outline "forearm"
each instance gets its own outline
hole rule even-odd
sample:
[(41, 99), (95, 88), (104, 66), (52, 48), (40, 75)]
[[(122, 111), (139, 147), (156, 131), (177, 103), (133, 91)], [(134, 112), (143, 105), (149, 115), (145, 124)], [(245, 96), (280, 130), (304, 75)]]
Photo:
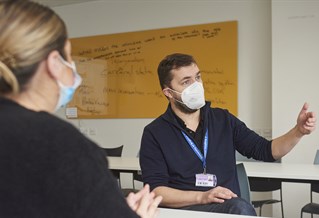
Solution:
[(163, 198), (162, 203), (161, 201), (161, 206), (171, 207), (174, 208), (178, 208), (191, 205), (199, 204), (203, 203), (201, 202), (202, 198), (203, 192), (199, 191), (184, 191), (172, 188), (161, 186), (156, 188), (153, 191), (155, 192), (156, 196), (162, 196)]
[(285, 134), (277, 138), (272, 141), (272, 154), (274, 158), (274, 159), (278, 159), (284, 156), (285, 155), (294, 148), (295, 145), (299, 142), (303, 135), (298, 129), (296, 125), (295, 127)]

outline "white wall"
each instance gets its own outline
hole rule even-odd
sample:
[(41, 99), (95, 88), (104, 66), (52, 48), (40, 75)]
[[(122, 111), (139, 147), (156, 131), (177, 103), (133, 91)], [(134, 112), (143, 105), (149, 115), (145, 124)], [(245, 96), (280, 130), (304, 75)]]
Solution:
[[(310, 108), (318, 114), (319, 102), (318, 98), (319, 88), (319, 12), (319, 1), (285, 1), (273, 0), (272, 3), (272, 101), (272, 113), (273, 135), (276, 136), (283, 134), (292, 126), (296, 123), (296, 117), (305, 101), (309, 102)], [(285, 217), (299, 217), (301, 207), (310, 201), (309, 184), (301, 184), (285, 183), (283, 189), (284, 189)], [(307, 163), (313, 163), (316, 151), (319, 147), (319, 135), (317, 131), (311, 135), (304, 138), (287, 156), (283, 158), (282, 162)], [(294, 201), (288, 201), (293, 197)]]

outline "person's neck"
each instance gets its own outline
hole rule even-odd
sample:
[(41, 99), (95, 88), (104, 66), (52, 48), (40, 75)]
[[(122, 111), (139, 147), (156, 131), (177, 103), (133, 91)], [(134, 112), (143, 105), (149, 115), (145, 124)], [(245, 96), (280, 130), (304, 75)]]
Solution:
[(199, 124), (200, 120), (200, 112), (199, 108), (196, 112), (192, 113), (187, 113), (180, 111), (174, 104), (170, 104), (172, 105), (172, 109), (177, 116), (182, 119), (187, 127), (188, 128), (192, 130), (192, 131), (196, 131), (197, 128)]
[[(53, 79), (49, 79), (48, 74), (43, 72), (36, 72), (32, 79), (29, 81), (28, 86), (25, 90), (18, 94), (9, 94), (4, 96), (16, 102), (22, 106), (28, 109), (35, 111), (45, 111), (50, 113), (54, 112), (55, 107), (55, 103), (57, 100), (57, 92), (58, 87), (56, 83)], [(43, 69), (43, 64), (40, 64), (39, 70), (41, 66)]]

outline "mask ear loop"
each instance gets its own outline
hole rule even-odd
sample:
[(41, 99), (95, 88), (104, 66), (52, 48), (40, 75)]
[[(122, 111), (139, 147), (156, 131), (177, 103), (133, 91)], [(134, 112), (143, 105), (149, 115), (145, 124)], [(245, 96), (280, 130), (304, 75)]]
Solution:
[[(81, 84), (82, 80), (82, 79), (78, 73), (76, 69), (76, 66), (74, 61), (73, 61), (70, 63), (66, 61), (61, 57), (63, 56), (59, 56), (62, 63), (64, 64), (68, 67), (72, 69), (73, 77), (74, 75), (74, 80), (75, 80), (73, 85), (71, 86), (79, 86)], [(64, 86), (63, 84), (60, 85)]]
[(60, 56), (60, 59), (63, 64), (70, 68), (74, 71), (75, 71), (75, 63), (73, 61), (70, 63), (66, 61)]
[[(172, 91), (181, 95), (182, 95), (182, 93), (172, 89), (168, 87), (165, 89), (169, 89), (166, 91)], [(176, 101), (182, 104), (187, 106), (185, 103), (177, 99), (172, 96), (172, 97), (174, 100), (175, 101)]]
[(169, 96), (165, 94), (165, 92), (169, 92), (172, 91), (181, 95), (181, 93), (174, 90), (168, 87), (163, 90), (164, 92), (164, 94), (168, 99), (169, 97)]

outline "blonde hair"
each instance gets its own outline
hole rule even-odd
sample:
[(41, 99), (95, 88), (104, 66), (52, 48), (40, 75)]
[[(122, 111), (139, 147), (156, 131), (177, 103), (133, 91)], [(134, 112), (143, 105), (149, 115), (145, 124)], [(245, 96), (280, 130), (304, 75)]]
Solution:
[(32, 77), (36, 71), (40, 62), (46, 59), (51, 51), (56, 50), (65, 58), (64, 47), (67, 38), (67, 34), (65, 24), (59, 16), (49, 8), (34, 2), (27, 0), (0, 0), (0, 95), (8, 93), (17, 93), (24, 90), (28, 82)]

